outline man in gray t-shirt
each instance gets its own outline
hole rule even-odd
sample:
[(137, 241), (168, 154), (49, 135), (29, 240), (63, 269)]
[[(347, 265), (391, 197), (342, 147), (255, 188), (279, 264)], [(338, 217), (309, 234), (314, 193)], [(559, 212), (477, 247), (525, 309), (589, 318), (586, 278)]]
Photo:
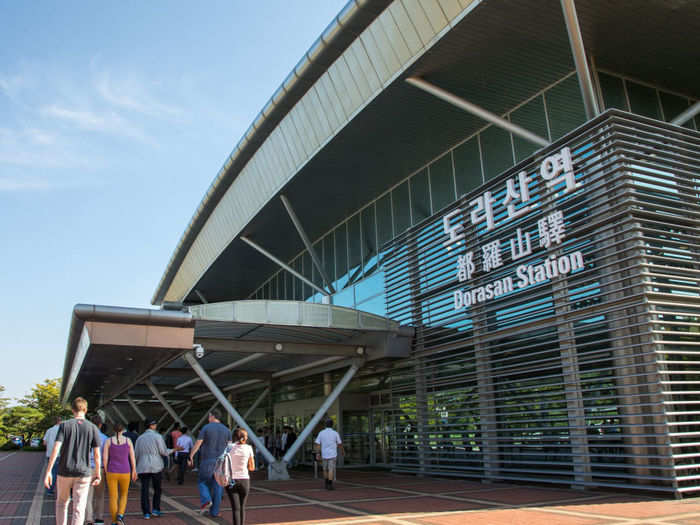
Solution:
[(214, 478), (213, 473), (216, 460), (225, 450), (226, 446), (231, 440), (231, 431), (220, 422), (220, 414), (215, 410), (211, 410), (208, 417), (209, 423), (202, 428), (194, 445), (189, 453), (188, 464), (192, 466), (194, 455), (200, 451), (200, 464), (198, 474), (198, 487), (200, 495), (200, 513), (205, 514), (208, 510), (211, 516), (218, 516), (223, 491)]

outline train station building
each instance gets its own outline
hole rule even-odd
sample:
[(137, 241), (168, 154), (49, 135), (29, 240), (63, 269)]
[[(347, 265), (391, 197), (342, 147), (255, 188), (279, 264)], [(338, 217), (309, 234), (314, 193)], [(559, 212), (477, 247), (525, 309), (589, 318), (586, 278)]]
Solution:
[[(63, 400), (80, 395), (118, 421), (160, 417), (164, 428), (177, 421), (197, 429), (212, 406), (220, 406), (232, 424), (245, 427), (268, 460), (270, 479), (285, 479), (289, 462), (311, 464), (311, 439), (323, 418), (331, 416), (346, 446), (343, 468), (383, 467), (398, 472), (472, 479), (663, 491), (678, 497), (700, 491), (700, 53), (700, 3), (680, 0), (598, 2), (594, 0), (351, 0), (278, 88), (221, 167), (176, 246), (152, 298), (153, 310), (78, 304), (73, 313), (63, 374)], [(258, 428), (294, 425), (300, 438), (284, 457), (274, 457), (258, 439)]]

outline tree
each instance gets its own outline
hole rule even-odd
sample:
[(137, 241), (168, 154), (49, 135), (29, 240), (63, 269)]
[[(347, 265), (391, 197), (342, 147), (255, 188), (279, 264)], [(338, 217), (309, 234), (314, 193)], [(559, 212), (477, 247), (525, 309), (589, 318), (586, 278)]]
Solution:
[(40, 410), (30, 407), (18, 405), (7, 409), (3, 419), (4, 426), (8, 435), (20, 435), (25, 436), (28, 440), (32, 435), (43, 434), (44, 430), (41, 424), (44, 416)]
[(9, 399), (4, 397), (5, 387), (0, 384), (0, 447), (6, 442), (7, 438), (7, 431), (5, 423), (6, 410), (9, 403)]
[[(66, 418), (70, 417), (71, 413), (60, 401), (60, 390), (61, 380), (58, 378), (54, 379), (47, 379), (42, 383), (37, 384), (32, 388), (31, 393), (19, 400), (19, 405), (24, 408), (35, 410), (36, 413), (23, 412), (25, 419), (21, 420), (27, 424), (32, 424), (31, 430), (33, 434), (43, 435), (46, 430), (55, 424), (57, 417)], [(34, 419), (37, 413), (41, 416), (35, 422)], [(30, 430), (28, 428), (20, 433), (26, 433)]]

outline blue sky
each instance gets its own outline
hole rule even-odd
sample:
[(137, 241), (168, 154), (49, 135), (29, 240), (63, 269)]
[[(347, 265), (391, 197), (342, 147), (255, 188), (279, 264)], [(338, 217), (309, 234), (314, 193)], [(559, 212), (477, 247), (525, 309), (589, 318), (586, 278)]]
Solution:
[(22, 397), (35, 383), (61, 375), (72, 307), (77, 303), (146, 307), (179, 238), (216, 173), (245, 130), (287, 74), (344, 5), (344, 0), (245, 1), (58, 2), (0, 0), (0, 153), (0, 289), (4, 299), (0, 304), (3, 364), (0, 380), (8, 397)]

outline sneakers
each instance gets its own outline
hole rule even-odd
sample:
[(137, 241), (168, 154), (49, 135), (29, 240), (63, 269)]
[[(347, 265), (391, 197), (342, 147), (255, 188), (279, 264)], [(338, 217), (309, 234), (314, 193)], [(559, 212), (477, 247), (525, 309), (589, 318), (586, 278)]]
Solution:
[(209, 508), (212, 506), (212, 502), (210, 501), (200, 506), (199, 513), (202, 515), (206, 514), (209, 512)]
[(117, 524), (120, 525), (126, 525), (124, 518), (124, 516), (120, 514), (121, 515), (117, 515)]
[(149, 520), (151, 518), (151, 514), (147, 514), (149, 513), (143, 515), (145, 516), (143, 517), (145, 520)]
[(162, 514), (160, 510), (153, 510), (152, 512), (152, 516), (155, 517), (160, 517)]

